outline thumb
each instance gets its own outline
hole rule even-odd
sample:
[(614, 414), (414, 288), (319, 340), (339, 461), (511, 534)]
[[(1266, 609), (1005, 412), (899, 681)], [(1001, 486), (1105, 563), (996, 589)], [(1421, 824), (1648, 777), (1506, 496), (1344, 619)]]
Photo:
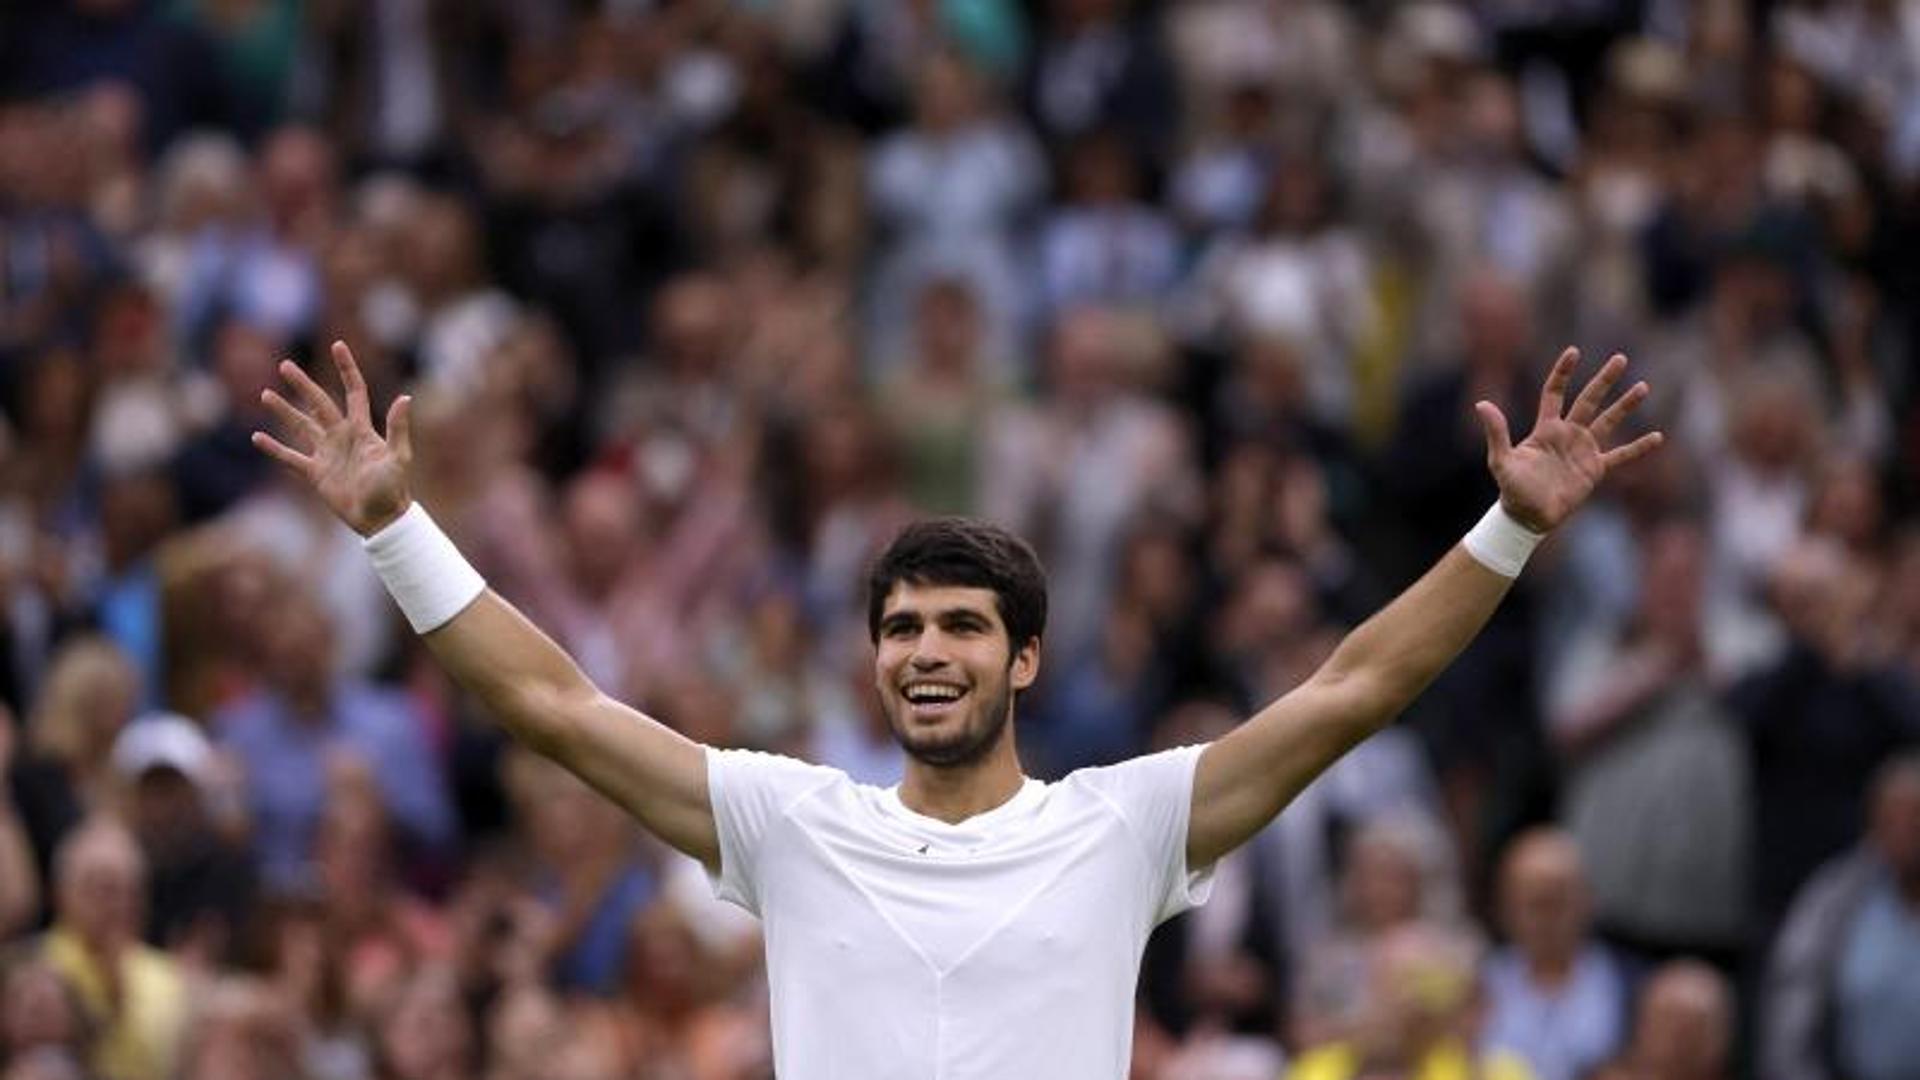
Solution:
[(389, 409), (386, 424), (386, 439), (396, 458), (403, 467), (410, 466), (412, 457), (410, 439), (411, 395), (401, 395), (394, 400)]
[(1490, 402), (1485, 400), (1475, 403), (1474, 408), (1485, 435), (1490, 460), (1503, 455), (1512, 449), (1510, 433), (1506, 419), (1500, 409)]

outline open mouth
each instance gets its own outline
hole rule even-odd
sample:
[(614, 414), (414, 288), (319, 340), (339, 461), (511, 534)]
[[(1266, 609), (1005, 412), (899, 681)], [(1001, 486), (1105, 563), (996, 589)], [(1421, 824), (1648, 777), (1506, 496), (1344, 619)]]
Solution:
[(940, 717), (953, 710), (967, 693), (966, 688), (952, 684), (922, 681), (906, 684), (901, 693), (916, 718), (929, 719)]

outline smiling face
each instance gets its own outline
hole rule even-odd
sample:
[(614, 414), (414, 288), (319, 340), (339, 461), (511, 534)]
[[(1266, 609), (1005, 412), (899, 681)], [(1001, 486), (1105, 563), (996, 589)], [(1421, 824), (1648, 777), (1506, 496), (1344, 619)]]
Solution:
[(918, 763), (939, 768), (958, 768), (978, 763), (1005, 738), (1015, 692), (1028, 688), (1038, 674), (1039, 642), (1033, 638), (1014, 651), (992, 590), (980, 587), (924, 585), (901, 581), (887, 594), (880, 617), (875, 663), (876, 687), (896, 740)]

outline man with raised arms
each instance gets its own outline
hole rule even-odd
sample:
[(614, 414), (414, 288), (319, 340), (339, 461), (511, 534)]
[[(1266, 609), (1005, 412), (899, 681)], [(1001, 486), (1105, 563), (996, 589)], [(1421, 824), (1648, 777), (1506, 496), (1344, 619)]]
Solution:
[(290, 361), (279, 366), (293, 399), (267, 389), (262, 399), (285, 425), (279, 436), (256, 432), (254, 444), (299, 475), (359, 535), (397, 603), (442, 665), (521, 741), (576, 773), (665, 841), (705, 864), (719, 894), (763, 918), (777, 1071), (784, 1080), (1008, 1080), (1116, 1080), (1128, 1074), (1135, 987), (1144, 944), (1157, 923), (1205, 899), (1208, 867), (1270, 822), (1296, 793), (1348, 749), (1389, 723), (1481, 630), (1539, 539), (1581, 505), (1607, 473), (1658, 446), (1657, 432), (1609, 449), (1622, 422), (1648, 392), (1643, 382), (1607, 403), (1627, 364), (1617, 355), (1566, 405), (1578, 354), (1567, 349), (1547, 376), (1532, 432), (1517, 446), (1494, 404), (1476, 405), (1501, 498), (1476, 527), (1413, 586), (1349, 635), (1310, 679), (1217, 741), (1078, 772), (1050, 785), (1024, 776), (1013, 739), (1015, 697), (1038, 676), (1047, 597), (1040, 565), (1025, 542), (988, 523), (949, 519), (908, 526), (875, 563), (868, 582), (875, 688), (909, 763), (902, 783), (886, 790), (854, 783), (838, 771), (772, 755), (704, 747), (604, 694), (563, 652), (483, 582), (409, 493), (409, 398), (398, 398), (387, 413), (384, 439), (373, 427), (368, 390), (345, 344), (330, 351), (346, 397), (338, 402)]

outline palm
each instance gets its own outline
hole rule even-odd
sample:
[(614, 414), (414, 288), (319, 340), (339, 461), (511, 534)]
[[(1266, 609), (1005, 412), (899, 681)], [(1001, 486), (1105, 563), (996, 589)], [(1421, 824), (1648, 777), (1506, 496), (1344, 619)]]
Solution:
[(254, 433), (253, 443), (307, 481), (323, 501), (344, 523), (367, 536), (403, 513), (410, 501), (407, 473), (410, 451), (408, 436), (409, 398), (397, 398), (388, 414), (387, 437), (383, 439), (372, 426), (367, 388), (345, 344), (336, 342), (331, 353), (345, 390), (345, 410), (291, 361), (282, 361), (281, 373), (301, 401), (297, 406), (270, 388), (262, 393), (263, 402), (285, 423), (289, 437), (305, 449), (297, 449), (263, 432)]
[(1511, 515), (1527, 527), (1544, 532), (1556, 527), (1581, 506), (1608, 472), (1659, 446), (1660, 433), (1649, 433), (1625, 445), (1606, 450), (1602, 445), (1648, 394), (1646, 383), (1636, 383), (1604, 410), (1600, 408), (1626, 368), (1626, 358), (1616, 354), (1582, 390), (1563, 417), (1564, 397), (1579, 355), (1574, 349), (1565, 350), (1548, 376), (1533, 429), (1519, 445), (1511, 444), (1505, 417), (1491, 403), (1481, 402), (1476, 407), (1487, 436), (1489, 465), (1500, 490), (1500, 499)]

